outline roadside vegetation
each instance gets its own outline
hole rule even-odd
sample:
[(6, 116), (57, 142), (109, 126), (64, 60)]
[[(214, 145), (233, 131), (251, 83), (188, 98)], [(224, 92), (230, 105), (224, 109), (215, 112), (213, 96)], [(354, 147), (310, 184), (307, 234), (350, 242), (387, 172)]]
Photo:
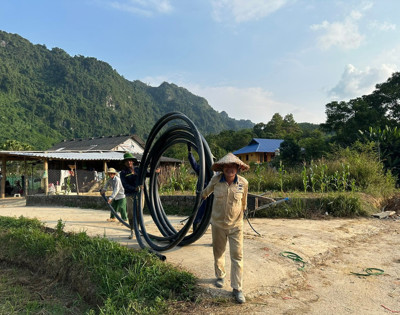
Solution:
[[(97, 314), (153, 314), (168, 313), (170, 304), (179, 301), (188, 301), (194, 298), (196, 280), (193, 275), (161, 261), (153, 255), (145, 251), (137, 251), (125, 247), (101, 237), (91, 238), (84, 233), (67, 233), (63, 232), (64, 224), (60, 220), (54, 230), (46, 228), (36, 219), (0, 217), (0, 261), (10, 266), (20, 266), (57, 283), (66, 285), (77, 293), (76, 300), (72, 306), (76, 313)], [(72, 311), (59, 307), (57, 312), (51, 309), (57, 306), (47, 304), (42, 301), (31, 300), (24, 294), (22, 289), (14, 287), (12, 293), (6, 294), (2, 293), (0, 301), (0, 310), (1, 314), (40, 313), (66, 314)], [(0, 287), (8, 284), (2, 279), (0, 275)]]
[[(291, 197), (291, 202), (282, 204), (278, 207), (261, 212), (266, 216), (307, 217), (317, 214), (326, 213), (337, 216), (350, 216), (367, 215), (374, 211), (380, 211), (389, 198), (397, 194), (400, 183), (400, 91), (400, 72), (395, 72), (386, 82), (376, 85), (376, 89), (370, 94), (361, 96), (347, 101), (326, 103), (326, 122), (319, 125), (308, 123), (297, 123), (291, 113), (283, 117), (279, 113), (275, 113), (269, 122), (255, 124), (252, 129), (235, 130), (226, 130), (214, 135), (206, 135), (206, 139), (215, 158), (219, 159), (228, 152), (232, 152), (248, 145), (252, 138), (283, 139), (278, 154), (270, 163), (252, 164), (250, 171), (243, 174), (249, 182), (249, 191), (256, 194), (266, 194), (270, 198)], [(166, 194), (184, 190), (194, 191), (194, 182), (188, 177), (187, 166), (181, 175), (179, 170), (161, 182), (161, 191)], [(187, 160), (187, 146), (177, 146), (169, 150), (170, 156)]]
[[(397, 192), (396, 185), (396, 177), (392, 175), (391, 171), (386, 169), (383, 162), (379, 158), (374, 143), (364, 144), (356, 142), (353, 146), (345, 148), (338, 147), (325, 157), (293, 165), (287, 165), (284, 159), (280, 157), (276, 158), (273, 163), (251, 164), (250, 170), (242, 174), (249, 182), (249, 192), (255, 194), (277, 199), (289, 197), (289, 202), (257, 212), (255, 216), (264, 217), (313, 218), (329, 215), (337, 217), (345, 217), (366, 216), (377, 211)], [(160, 188), (161, 194), (195, 194), (197, 177), (187, 164), (175, 169), (170, 169), (167, 173), (160, 175)]]

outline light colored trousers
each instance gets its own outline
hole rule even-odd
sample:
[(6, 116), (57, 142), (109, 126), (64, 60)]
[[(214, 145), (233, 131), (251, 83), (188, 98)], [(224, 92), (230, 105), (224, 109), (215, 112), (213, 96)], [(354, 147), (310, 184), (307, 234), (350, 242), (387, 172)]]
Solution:
[(243, 224), (238, 227), (227, 229), (216, 227), (212, 224), (212, 235), (214, 262), (215, 274), (217, 278), (223, 278), (226, 276), (225, 267), (225, 254), (227, 241), (229, 241), (229, 246), (231, 262), (231, 288), (241, 291), (242, 289), (243, 267)]

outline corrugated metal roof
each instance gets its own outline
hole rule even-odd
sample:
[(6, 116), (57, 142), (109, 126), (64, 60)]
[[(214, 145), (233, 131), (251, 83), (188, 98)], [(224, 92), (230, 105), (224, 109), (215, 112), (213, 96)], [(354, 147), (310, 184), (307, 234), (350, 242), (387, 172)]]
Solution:
[(249, 145), (238, 150), (233, 152), (233, 154), (237, 155), (238, 154), (242, 154), (260, 152), (268, 152), (273, 153), (277, 149), (281, 146), (279, 145), (285, 140), (279, 139), (269, 139), (253, 138), (249, 144)]
[(53, 151), (38, 151), (34, 152), (24, 151), (0, 151), (0, 154), (4, 154), (6, 155), (23, 157), (36, 158), (50, 159), (63, 160), (123, 160), (123, 152), (110, 151), (104, 152), (96, 151), (98, 152), (71, 152), (65, 151), (61, 152)]
[[(125, 152), (111, 151), (91, 151), (87, 152), (69, 151), (0, 151), (0, 156), (4, 155), (13, 158), (21, 158), (25, 157), (29, 159), (43, 159), (66, 160), (77, 160), (75, 161), (84, 160), (102, 160), (106, 161), (113, 160), (117, 160), (122, 161)], [(181, 163), (183, 161), (173, 158), (165, 157), (161, 157), (160, 160), (162, 162), (177, 163)], [(133, 154), (137, 159), (140, 162), (142, 158), (142, 154)]]
[(141, 138), (136, 135), (121, 135), (117, 136), (109, 136), (85, 139), (78, 139), (64, 140), (47, 150), (51, 151), (64, 150), (68, 151), (73, 150), (80, 150), (84, 151), (91, 150), (99, 151), (102, 150), (106, 151), (114, 149), (129, 139), (133, 139), (135, 141), (144, 148), (145, 144)]

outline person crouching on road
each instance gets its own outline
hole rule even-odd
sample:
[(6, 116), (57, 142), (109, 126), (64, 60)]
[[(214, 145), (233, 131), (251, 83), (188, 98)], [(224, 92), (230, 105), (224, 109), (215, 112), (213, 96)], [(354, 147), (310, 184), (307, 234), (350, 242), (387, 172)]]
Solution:
[(243, 264), (243, 222), (244, 212), (247, 207), (248, 181), (237, 173), (241, 170), (248, 170), (249, 166), (241, 161), (240, 159), (231, 153), (228, 154), (212, 165), (212, 171), (219, 172), (212, 178), (207, 186), (202, 193), (202, 198), (205, 199), (213, 192), (214, 196), (211, 219), (212, 229), (212, 239), (216, 280), (215, 285), (221, 289), (224, 285), (224, 279), (226, 275), (225, 268), (225, 253), (227, 240), (229, 240), (231, 264), (231, 286), (233, 289), (233, 295), (238, 303), (245, 303), (245, 298), (242, 292)]
[[(100, 190), (100, 194), (104, 194), (110, 185), (112, 189), (112, 193), (110, 197), (108, 197), (108, 203), (113, 207), (115, 211), (120, 213), (122, 220), (127, 221), (126, 206), (126, 201), (124, 187), (123, 187), (117, 171), (113, 168), (109, 168), (107, 172), (110, 179), (106, 183), (104, 187)], [(110, 218), (106, 221), (116, 221), (115, 215), (110, 211)]]

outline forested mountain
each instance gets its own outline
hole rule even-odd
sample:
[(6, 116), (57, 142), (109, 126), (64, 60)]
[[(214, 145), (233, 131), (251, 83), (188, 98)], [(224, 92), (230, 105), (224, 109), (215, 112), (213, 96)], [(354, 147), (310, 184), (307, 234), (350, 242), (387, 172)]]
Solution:
[(47, 49), (45, 45), (34, 45), (18, 35), (0, 31), (0, 143), (10, 140), (15, 140), (32, 145), (35, 149), (45, 149), (62, 139), (83, 138), (134, 133), (145, 139), (156, 121), (163, 115), (172, 111), (181, 111), (193, 120), (203, 134), (217, 133), (226, 129), (238, 130), (244, 128), (251, 128), (254, 124), (248, 120), (236, 120), (231, 118), (224, 112), (220, 113), (214, 110), (204, 98), (194, 95), (184, 88), (165, 82), (158, 87), (151, 87), (139, 81), (129, 81), (122, 77), (108, 64), (94, 58), (77, 55), (72, 57), (60, 48)]

